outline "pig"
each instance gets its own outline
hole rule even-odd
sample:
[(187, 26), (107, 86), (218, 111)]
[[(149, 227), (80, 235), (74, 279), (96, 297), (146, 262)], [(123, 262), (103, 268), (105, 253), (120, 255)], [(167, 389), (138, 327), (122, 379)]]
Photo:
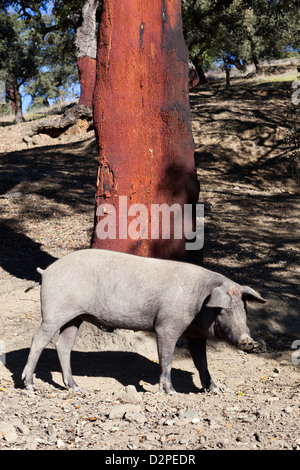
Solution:
[(87, 249), (71, 253), (54, 262), (45, 270), (37, 269), (42, 276), (41, 287), (41, 303), (42, 321), (40, 327), (33, 337), (28, 360), (22, 374), (22, 378), (27, 389), (33, 389), (33, 374), (41, 353), (59, 329), (60, 331), (56, 347), (61, 366), (64, 384), (76, 391), (80, 391), (72, 376), (70, 357), (78, 328), (83, 321), (88, 321), (105, 331), (112, 331), (116, 329), (125, 329), (147, 331), (156, 333), (159, 362), (161, 370), (159, 385), (159, 389), (169, 394), (175, 394), (171, 379), (171, 368), (176, 343), (181, 336), (185, 336), (195, 365), (198, 370), (203, 388), (218, 393), (218, 388), (212, 380), (207, 367), (206, 350), (206, 339), (224, 340), (245, 351), (253, 351), (257, 344), (251, 337), (246, 320), (245, 300), (252, 300), (263, 303), (267, 301), (250, 287), (237, 284), (223, 275), (193, 264), (168, 260), (141, 257), (135, 255), (98, 249)]

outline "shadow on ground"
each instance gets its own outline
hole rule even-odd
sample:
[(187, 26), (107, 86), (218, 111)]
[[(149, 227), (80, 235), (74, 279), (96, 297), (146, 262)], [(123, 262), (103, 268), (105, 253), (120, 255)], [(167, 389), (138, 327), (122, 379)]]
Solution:
[(300, 293), (299, 286), (299, 193), (291, 171), (291, 157), (284, 136), (290, 125), (288, 118), (291, 96), (291, 82), (241, 84), (237, 82), (228, 90), (217, 84), (191, 95), (191, 105), (196, 146), (195, 157), (201, 187), (199, 202), (203, 202), (205, 207), (205, 230), (204, 261), (205, 267), (221, 272), (241, 284), (249, 284), (269, 300), (265, 306), (254, 311), (259, 325), (267, 329), (278, 327), (282, 331), (297, 335), (300, 331), (299, 300)]
[[(113, 378), (119, 382), (124, 386), (130, 385), (134, 385), (138, 391), (145, 391), (139, 382), (142, 380), (158, 387), (160, 369), (158, 364), (137, 353), (131, 352), (110, 351), (100, 352), (88, 352), (72, 351), (72, 371), (74, 376), (104, 377)], [(63, 388), (53, 380), (51, 372), (61, 372), (61, 370), (56, 350), (52, 349), (45, 349), (40, 358), (35, 373), (36, 377), (56, 388)], [(29, 349), (19, 349), (7, 353), (5, 366), (11, 371), (16, 388), (23, 388), (23, 383), (21, 379), (21, 375), (29, 354)], [(183, 370), (172, 368), (172, 380), (174, 388), (181, 393), (196, 392), (200, 390), (194, 385), (191, 373)]]
[(37, 267), (44, 269), (57, 259), (55, 258), (40, 248), (40, 244), (36, 243), (24, 234), (13, 229), (0, 221), (1, 244), (0, 245), (0, 264), (3, 269), (12, 275), (18, 278), (39, 282), (41, 277), (36, 270)]

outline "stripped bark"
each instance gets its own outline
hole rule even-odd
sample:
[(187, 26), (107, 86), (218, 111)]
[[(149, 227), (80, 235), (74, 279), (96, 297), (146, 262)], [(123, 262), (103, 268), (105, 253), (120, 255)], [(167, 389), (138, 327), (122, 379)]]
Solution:
[(81, 94), (78, 104), (92, 107), (92, 100), (95, 83), (96, 67), (96, 54), (97, 50), (96, 27), (96, 12), (99, 4), (99, 0), (86, 0), (80, 14), (74, 18), (74, 15), (69, 15), (75, 26), (76, 33), (75, 38), (75, 43), (78, 69), (81, 88)]
[[(96, 199), (95, 224), (92, 242), (92, 247), (109, 249), (141, 255), (184, 260), (187, 256), (184, 236), (180, 239), (174, 238), (172, 222), (170, 239), (163, 239), (160, 226), (159, 239), (151, 238), (151, 205), (167, 203), (169, 207), (176, 203), (183, 209), (184, 204), (197, 204), (199, 189), (194, 166), (194, 144), (192, 135), (188, 91), (189, 82), (188, 71), (188, 51), (183, 38), (180, 0), (103, 0), (97, 59), (97, 75), (94, 96), (94, 124), (99, 153)], [(134, 208), (133, 204), (143, 204), (148, 210), (147, 221), (139, 219), (144, 226), (144, 236), (134, 239), (128, 235), (128, 226), (134, 218), (130, 215), (127, 221), (119, 221), (121, 196), (127, 196), (128, 207)], [(103, 219), (99, 206), (105, 215), (105, 205), (116, 210), (116, 238), (100, 239), (97, 233), (97, 224)]]

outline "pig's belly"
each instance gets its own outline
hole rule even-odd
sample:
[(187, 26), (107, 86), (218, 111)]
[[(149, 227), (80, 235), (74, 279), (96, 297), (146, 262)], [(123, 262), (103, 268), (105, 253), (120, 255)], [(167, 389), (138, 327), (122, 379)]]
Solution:
[(90, 312), (104, 328), (113, 329), (126, 329), (146, 331), (153, 331), (155, 322), (158, 312), (153, 310), (149, 311), (146, 307), (144, 309), (138, 308), (137, 309), (133, 302), (131, 306), (126, 305), (116, 305), (109, 308), (98, 309), (92, 312)]

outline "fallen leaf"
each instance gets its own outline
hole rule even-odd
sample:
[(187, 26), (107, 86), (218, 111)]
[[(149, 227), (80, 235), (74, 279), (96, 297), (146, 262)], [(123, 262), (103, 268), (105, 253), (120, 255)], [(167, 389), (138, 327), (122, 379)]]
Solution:
[(89, 419), (87, 420), (92, 422), (97, 420), (101, 418), (97, 416), (93, 416), (95, 417), (86, 418)]

